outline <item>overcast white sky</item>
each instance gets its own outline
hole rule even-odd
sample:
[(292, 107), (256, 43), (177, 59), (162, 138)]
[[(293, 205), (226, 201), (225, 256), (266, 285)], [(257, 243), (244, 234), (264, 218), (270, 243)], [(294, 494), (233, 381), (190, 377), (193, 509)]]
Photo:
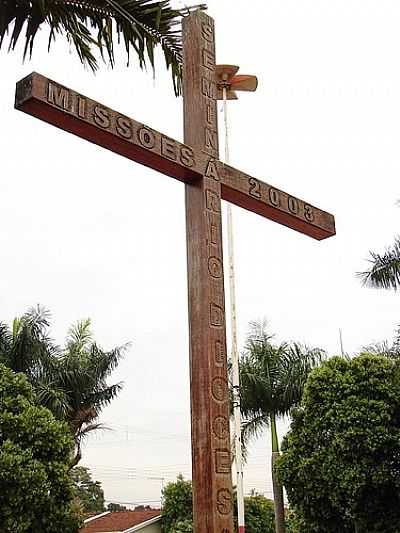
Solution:
[[(61, 41), (47, 55), (45, 30), (30, 62), (21, 63), (21, 47), (14, 54), (1, 50), (0, 115), (1, 119), (0, 226), (1, 271), (0, 280), (0, 320), (9, 322), (37, 302), (49, 307), (53, 316), (53, 336), (61, 343), (71, 322), (91, 316), (98, 341), (106, 348), (132, 340), (132, 347), (113, 378), (125, 382), (124, 391), (101, 418), (112, 429), (87, 442), (83, 463), (92, 467), (95, 477), (103, 482), (107, 500), (125, 502), (160, 501), (161, 478), (172, 480), (179, 471), (190, 476), (188, 345), (184, 192), (182, 184), (74, 137), (13, 109), (15, 81), (35, 70), (175, 138), (182, 140), (182, 101), (174, 97), (169, 76), (159, 67), (156, 80), (133, 65), (127, 70), (123, 50), (114, 72), (104, 65), (96, 76), (79, 65), (76, 55)], [(343, 329), (345, 351), (352, 352), (375, 340), (390, 339), (400, 318), (398, 294), (362, 289), (354, 273), (365, 268), (369, 249), (383, 250), (397, 233), (400, 165), (400, 4), (394, 0), (253, 0), (249, 2), (209, 0), (209, 12), (216, 20), (218, 62), (239, 64), (243, 73), (257, 74), (260, 83), (257, 93), (243, 96), (231, 105), (231, 164), (336, 215), (337, 236), (320, 243), (255, 215), (235, 208), (238, 316), (241, 345), (250, 320), (266, 316), (278, 339), (293, 339), (324, 348), (332, 355), (339, 351), (339, 328)], [(269, 442), (267, 434), (254, 446), (246, 472), (246, 486), (270, 495)]]

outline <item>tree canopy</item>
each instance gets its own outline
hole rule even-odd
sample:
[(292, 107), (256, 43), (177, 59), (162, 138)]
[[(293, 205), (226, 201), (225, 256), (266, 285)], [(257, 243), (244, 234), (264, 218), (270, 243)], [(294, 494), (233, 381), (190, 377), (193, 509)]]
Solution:
[(89, 469), (85, 467), (76, 467), (71, 470), (71, 475), (74, 485), (74, 492), (80, 503), (82, 510), (85, 514), (93, 513), (98, 514), (105, 510), (104, 492), (101, 486), (101, 483), (93, 480)]
[[(274, 341), (274, 336), (268, 330), (266, 321), (250, 322), (250, 329), (246, 342), (245, 349), (240, 359), (240, 375), (241, 409), (244, 422), (242, 430), (244, 446), (264, 429), (271, 425), (272, 440), (277, 441), (275, 419), (280, 416), (288, 415), (293, 407), (300, 403), (306, 381), (311, 371), (319, 365), (326, 355), (323, 350), (316, 348), (311, 348), (295, 342), (290, 343), (284, 342), (279, 344)], [(273, 442), (273, 451), (279, 451), (278, 442)]]
[(118, 504), (119, 503), (112, 503), (112, 502), (107, 505), (107, 510), (111, 512), (119, 512), (128, 511), (128, 509), (126, 506)]
[(398, 362), (389, 358), (365, 354), (350, 360), (334, 357), (312, 373), (307, 383), (301, 406), (293, 412), (293, 420), (290, 431), (285, 438), (283, 447), (284, 453), (279, 461), (278, 472), (286, 488), (290, 504), (298, 518), (300, 526), (299, 533), (383, 533), (400, 533), (400, 370)]
[(126, 51), (128, 65), (132, 52), (138, 59), (140, 68), (144, 68), (149, 63), (154, 70), (155, 62), (154, 54), (156, 47), (160, 47), (164, 55), (167, 67), (171, 69), (176, 92), (180, 94), (182, 70), (182, 42), (180, 24), (182, 17), (194, 9), (205, 8), (204, 3), (183, 9), (172, 9), (170, 0), (0, 0), (0, 47), (4, 43), (6, 35), (10, 35), (9, 48), (14, 49), (23, 32), (25, 44), (24, 56), (32, 54), (34, 42), (39, 30), (46, 26), (49, 30), (48, 39), (48, 49), (56, 38), (62, 35), (73, 45), (81, 62), (94, 70), (99, 66), (93, 48), (99, 49), (102, 58), (107, 58), (112, 67), (115, 63), (115, 45), (122, 41)]
[(400, 361), (400, 326), (397, 326), (393, 340), (391, 341), (376, 342), (367, 346), (362, 349), (363, 353), (370, 354), (379, 355)]
[[(168, 483), (164, 489), (163, 494), (162, 529), (163, 533), (193, 533), (193, 527), (192, 482), (186, 480), (180, 475), (175, 482)], [(245, 498), (245, 511), (246, 533), (274, 533), (275, 529), (274, 511), (273, 502), (260, 495), (255, 494)], [(235, 495), (235, 508), (237, 508), (236, 499)], [(237, 524), (234, 529), (237, 531)], [(237, 514), (235, 511), (235, 518)]]
[[(275, 533), (275, 522), (274, 505), (272, 501), (259, 494), (253, 494), (253, 495), (245, 497), (245, 530), (249, 533)], [(235, 523), (236, 521), (237, 514), (235, 511)], [(235, 501), (235, 510), (237, 505)]]
[(400, 286), (400, 237), (396, 237), (393, 245), (387, 248), (384, 253), (370, 252), (370, 268), (363, 272), (358, 273), (358, 276), (364, 285), (370, 287), (377, 288), (392, 289), (397, 290)]
[(324, 358), (325, 354), (322, 350), (305, 346), (299, 343), (276, 343), (273, 336), (268, 331), (266, 320), (261, 322), (251, 322), (244, 352), (239, 361), (241, 409), (243, 419), (242, 430), (242, 437), (245, 453), (247, 445), (250, 440), (259, 436), (265, 428), (269, 428), (271, 435), (272, 461), (272, 474), (275, 509), (275, 520), (277, 533), (283, 533), (285, 529), (285, 524), (283, 490), (275, 475), (273, 466), (279, 454), (279, 439), (277, 431), (277, 418), (289, 414), (291, 408), (300, 403), (305, 384), (310, 373)]
[(35, 404), (35, 398), (31, 387), (23, 374), (15, 374), (0, 363), (0, 521), (2, 533), (55, 533), (53, 531), (78, 532), (79, 523), (72, 507), (73, 494), (72, 485), (69, 475), (69, 456), (74, 445), (66, 424), (56, 420), (48, 410)]
[(15, 319), (11, 329), (4, 323), (0, 323), (0, 361), (16, 372), (22, 372), (26, 374), (35, 391), (38, 403), (50, 410), (57, 419), (66, 421), (75, 440), (76, 450), (70, 465), (75, 466), (81, 458), (81, 442), (88, 433), (101, 427), (97, 420), (101, 410), (117, 396), (122, 387), (121, 383), (109, 384), (108, 379), (120, 360), (128, 345), (116, 347), (109, 351), (103, 351), (95, 341), (91, 329), (90, 319), (79, 321), (69, 329), (64, 347), (57, 346), (49, 336), (50, 314), (43, 308), (39, 306), (30, 309), (20, 318)]
[(193, 520), (192, 484), (189, 480), (184, 480), (183, 475), (179, 475), (176, 481), (167, 484), (163, 490), (162, 528), (164, 533), (175, 533), (177, 528), (182, 529), (184, 523), (191, 525)]

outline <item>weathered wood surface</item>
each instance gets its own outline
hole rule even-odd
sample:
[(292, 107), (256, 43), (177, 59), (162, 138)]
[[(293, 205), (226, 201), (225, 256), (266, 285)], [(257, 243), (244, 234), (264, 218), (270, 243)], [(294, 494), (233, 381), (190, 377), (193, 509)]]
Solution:
[[(207, 172), (221, 181), (223, 199), (319, 240), (335, 235), (335, 223), (332, 215), (315, 207), (264, 182), (231, 167), (225, 165), (216, 158), (214, 163), (210, 164), (205, 152), (197, 148), (198, 144), (185, 145), (149, 127), (36, 73), (31, 75), (17, 83), (15, 106), (19, 109), (73, 134), (186, 183), (201, 179)], [(199, 82), (201, 91), (199, 98), (213, 99), (216, 95), (216, 86), (212, 79), (203, 77)], [(208, 131), (205, 141), (209, 145), (215, 144), (214, 132)]]
[(185, 183), (186, 201), (191, 378), (192, 446), (195, 533), (233, 533), (233, 499), (231, 473), (229, 416), (229, 397), (227, 370), (221, 218), (221, 198), (319, 240), (335, 235), (335, 224), (333, 216), (291, 195), (223, 163), (218, 160), (218, 130), (217, 125), (214, 21), (203, 12), (197, 12), (184, 19), (184, 119), (185, 145), (151, 128), (36, 73), (32, 74), (17, 84), (15, 107), (78, 136), (181, 181)]
[(215, 78), (215, 37), (213, 20), (204, 13), (200, 13), (195, 17), (188, 17), (184, 22), (184, 142), (207, 158), (203, 178), (185, 186), (186, 202), (189, 308), (191, 388), (192, 449), (194, 533), (233, 533), (233, 493), (232, 488), (229, 420), (230, 415), (226, 343), (224, 282), (222, 240), (221, 195), (221, 182), (215, 162), (218, 157), (217, 101), (214, 93), (205, 94), (204, 87), (213, 85)]

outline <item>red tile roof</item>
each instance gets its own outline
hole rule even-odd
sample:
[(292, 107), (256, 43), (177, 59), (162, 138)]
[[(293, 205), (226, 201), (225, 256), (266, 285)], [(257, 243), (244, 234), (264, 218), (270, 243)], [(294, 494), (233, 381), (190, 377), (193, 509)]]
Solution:
[(91, 533), (114, 532), (124, 531), (161, 515), (160, 510), (145, 510), (143, 511), (135, 511), (113, 512), (107, 514), (96, 519), (93, 519), (86, 524), (84, 528), (80, 530), (83, 533)]

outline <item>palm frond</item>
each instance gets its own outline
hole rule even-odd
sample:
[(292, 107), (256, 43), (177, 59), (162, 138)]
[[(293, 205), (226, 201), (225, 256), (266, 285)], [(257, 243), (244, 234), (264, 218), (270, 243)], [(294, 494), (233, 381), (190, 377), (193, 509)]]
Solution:
[(130, 346), (130, 342), (114, 348), (113, 350), (106, 352), (101, 349), (95, 342), (90, 348), (90, 354), (88, 358), (89, 371), (93, 372), (97, 381), (102, 382), (108, 377), (117, 366), (123, 356)]
[(72, 325), (68, 331), (66, 342), (67, 350), (72, 353), (79, 354), (89, 349), (89, 345), (93, 340), (93, 335), (90, 328), (91, 326), (91, 321), (90, 318), (78, 321), (76, 324)]
[(249, 324), (249, 330), (247, 336), (246, 349), (249, 350), (249, 343), (252, 347), (254, 343), (261, 343), (265, 345), (270, 344), (275, 336), (268, 331), (269, 327), (267, 319), (263, 318), (258, 320), (252, 321)]
[(111, 401), (116, 398), (121, 391), (124, 383), (120, 382), (115, 384), (96, 390), (86, 396), (82, 403), (84, 407), (85, 403), (86, 404), (91, 406), (98, 414), (102, 408), (110, 404)]
[(279, 361), (287, 349), (287, 343), (273, 344), (274, 335), (270, 334), (266, 320), (259, 321), (250, 323), (250, 328), (245, 347), (245, 351), (240, 360), (240, 378), (241, 406), (242, 414), (246, 417), (253, 416), (260, 412), (268, 413), (277, 411), (275, 403), (277, 399), (276, 390), (279, 380)]
[(125, 47), (129, 65), (130, 51), (134, 51), (142, 69), (149, 63), (154, 70), (154, 53), (156, 47), (160, 47), (164, 55), (167, 68), (171, 70), (176, 94), (181, 93), (182, 61), (182, 39), (180, 25), (182, 18), (195, 9), (206, 9), (205, 5), (201, 4), (182, 9), (173, 9), (168, 0), (0, 0), (0, 48), (6, 35), (10, 34), (9, 49), (15, 49), (25, 26), (25, 38), (24, 56), (32, 54), (35, 39), (40, 28), (45, 25), (49, 27), (48, 48), (58, 35), (64, 35), (73, 44), (81, 62), (95, 71), (98, 67), (97, 61), (92, 49), (98, 48), (104, 60), (106, 55), (112, 67), (115, 63), (114, 43), (122, 40)]
[(397, 290), (400, 286), (400, 238), (397, 237), (392, 247), (388, 248), (383, 255), (374, 252), (370, 252), (371, 257), (370, 262), (372, 265), (370, 269), (364, 272), (361, 272), (356, 275), (362, 280), (363, 285), (375, 288), (381, 288)]
[(43, 366), (55, 348), (51, 340), (47, 335), (47, 329), (49, 325), (49, 312), (44, 308), (38, 305), (29, 309), (22, 317), (14, 320), (13, 324), (12, 343), (8, 354), (9, 358), (9, 366), (16, 372), (23, 372), (27, 374), (32, 383), (33, 382)]
[(68, 416), (69, 408), (68, 393), (56, 383), (43, 377), (36, 380), (35, 389), (37, 400), (40, 405), (45, 407), (51, 411), (59, 420), (66, 420)]
[(65, 348), (61, 349), (48, 337), (49, 313), (43, 308), (38, 306), (28, 310), (22, 317), (14, 321), (12, 331), (4, 323), (0, 323), (0, 360), (16, 372), (24, 372), (33, 386), (36, 393), (37, 402), (48, 409), (59, 419), (67, 422), (76, 444), (75, 455), (72, 462), (75, 466), (82, 456), (80, 445), (81, 439), (88, 433), (102, 427), (97, 420), (103, 408), (115, 398), (122, 389), (122, 383), (109, 384), (108, 379), (130, 344), (117, 347), (107, 352), (103, 351), (93, 340), (89, 319), (80, 321), (69, 330)]
[(7, 325), (7, 324), (0, 322), (0, 360), (6, 364), (8, 363), (10, 349), (11, 349), (13, 337), (12, 333)]
[(260, 437), (263, 432), (269, 425), (269, 418), (263, 414), (254, 417), (243, 422), (241, 427), (242, 449), (242, 454), (244, 462), (246, 463), (248, 459), (249, 451), (249, 446), (252, 441)]
[(98, 430), (106, 430), (110, 429), (101, 423), (93, 423), (89, 424), (83, 428), (81, 428), (76, 432), (74, 436), (75, 446), (75, 452), (73, 456), (69, 466), (71, 471), (79, 463), (82, 458), (82, 445), (83, 441), (88, 435), (88, 434)]
[(400, 359), (400, 327), (398, 326), (396, 330), (393, 342), (391, 343), (387, 341), (377, 342), (368, 345), (363, 347), (362, 352), (370, 354), (378, 355), (386, 357), (392, 359)]
[(311, 348), (300, 343), (293, 342), (281, 356), (277, 370), (279, 376), (277, 381), (276, 394), (278, 398), (276, 413), (282, 416), (288, 415), (293, 407), (298, 405), (301, 401), (305, 385), (312, 370), (320, 365), (327, 357), (326, 352), (318, 348)]
[(395, 329), (395, 334), (392, 346), (391, 355), (394, 358), (396, 358), (400, 359), (400, 326), (397, 326), (396, 331)]
[(240, 386), (241, 408), (242, 415), (246, 418), (251, 417), (261, 412), (268, 412), (273, 409), (273, 389), (270, 382), (269, 377), (265, 375), (260, 365), (255, 361), (244, 355), (243, 355), (240, 361)]
[(22, 322), (21, 318), (17, 317), (15, 317), (12, 323), (12, 338), (15, 339), (16, 339), (20, 331), (22, 326)]
[(106, 424), (100, 423), (92, 423), (87, 425), (83, 428), (82, 429), (77, 436), (78, 437), (80, 441), (91, 433), (95, 431), (101, 430), (104, 431), (110, 431), (110, 428), (105, 425)]
[(239, 363), (240, 375), (241, 412), (244, 417), (250, 419), (262, 416), (268, 417), (273, 413), (279, 416), (286, 416), (292, 408), (300, 403), (305, 384), (311, 371), (318, 366), (326, 357), (326, 353), (321, 349), (313, 348), (294, 342), (277, 344), (273, 343), (273, 336), (267, 331), (267, 325), (265, 321), (251, 323), (251, 328), (246, 344), (246, 350), (242, 355)]
[(38, 333), (43, 333), (49, 327), (50, 323), (51, 314), (49, 310), (42, 306), (38, 304), (38, 305), (30, 307), (27, 312), (22, 317), (23, 322), (27, 324), (34, 330)]

